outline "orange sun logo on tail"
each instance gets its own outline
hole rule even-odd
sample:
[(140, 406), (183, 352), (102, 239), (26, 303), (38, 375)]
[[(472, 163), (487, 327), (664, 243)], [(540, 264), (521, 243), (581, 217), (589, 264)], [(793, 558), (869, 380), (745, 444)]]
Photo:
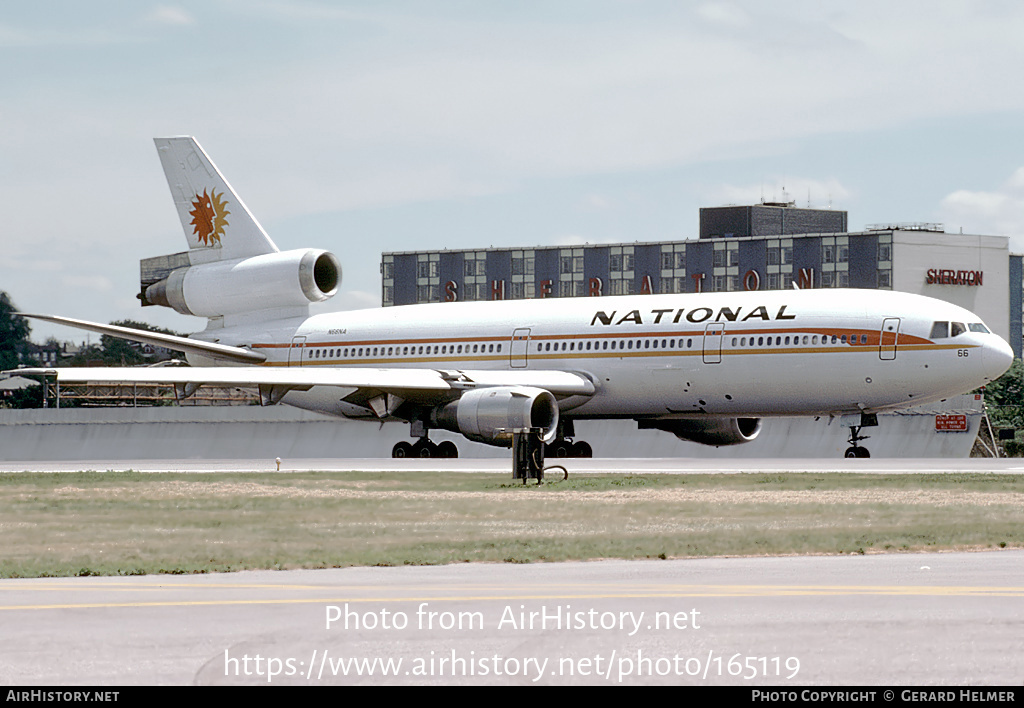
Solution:
[(218, 245), (228, 223), (226, 217), (230, 212), (226, 208), (227, 202), (221, 200), (223, 193), (218, 194), (212, 189), (209, 195), (205, 189), (202, 195), (197, 194), (192, 203), (194, 209), (188, 213), (193, 217), (191, 223), (194, 227), (194, 234), (198, 236), (199, 241), (208, 246)]

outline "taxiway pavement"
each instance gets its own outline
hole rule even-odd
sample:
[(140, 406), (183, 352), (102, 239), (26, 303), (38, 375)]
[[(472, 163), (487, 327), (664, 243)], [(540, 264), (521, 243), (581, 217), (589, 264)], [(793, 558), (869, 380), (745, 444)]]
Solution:
[(988, 552), (825, 557), (746, 558), (514, 565), (490, 564), (419, 567), (244, 572), (218, 575), (0, 580), (0, 682), (7, 685), (256, 684), (528, 684), (849, 685), (1020, 685), (1024, 672), (1024, 550)]

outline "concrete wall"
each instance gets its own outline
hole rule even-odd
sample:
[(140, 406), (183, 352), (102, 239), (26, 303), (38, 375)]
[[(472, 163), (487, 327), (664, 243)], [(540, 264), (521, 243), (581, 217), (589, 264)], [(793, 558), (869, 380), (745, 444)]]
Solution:
[[(267, 407), (184, 407), (12, 410), (0, 410), (0, 460), (9, 462), (41, 460), (64, 461), (143, 459), (375, 458), (389, 457), (392, 445), (408, 436), (408, 425), (390, 424), (380, 429), (377, 424), (334, 419), (284, 406)], [(848, 430), (827, 417), (817, 420), (802, 418), (766, 419), (760, 436), (753, 443), (715, 449), (679, 440), (669, 433), (637, 429), (633, 421), (584, 421), (576, 424), (577, 438), (591, 443), (596, 457), (642, 458), (675, 457), (709, 458), (842, 457), (847, 445)], [(880, 426), (862, 431), (872, 437), (864, 443), (874, 457), (968, 457), (980, 423), (983, 402), (969, 395), (952, 399), (940, 406), (926, 407), (902, 414), (879, 416)], [(462, 457), (509, 457), (509, 450), (470, 442), (455, 434), (435, 430), (430, 437), (435, 441), (454, 440)], [(935, 432), (935, 413), (959, 411), (968, 415), (969, 432)]]

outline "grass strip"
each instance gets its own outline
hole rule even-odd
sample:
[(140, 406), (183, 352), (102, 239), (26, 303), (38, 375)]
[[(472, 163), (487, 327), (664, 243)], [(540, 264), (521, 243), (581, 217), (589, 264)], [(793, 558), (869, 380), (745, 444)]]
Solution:
[(254, 473), (168, 474), (87, 471), (75, 473), (12, 473), (0, 475), (0, 577), (196, 573), (243, 570), (475, 562), (531, 562), (617, 558), (669, 558), (750, 555), (825, 554), (1024, 547), (1024, 475), (964, 474), (890, 475), (827, 473), (696, 475), (585, 475), (536, 487), (512, 483), (506, 475), (393, 472)]

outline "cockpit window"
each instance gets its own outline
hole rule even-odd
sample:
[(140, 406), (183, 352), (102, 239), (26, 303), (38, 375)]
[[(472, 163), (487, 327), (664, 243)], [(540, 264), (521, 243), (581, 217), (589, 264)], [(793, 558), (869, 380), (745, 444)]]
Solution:
[(951, 322), (951, 336), (955, 337), (967, 331), (966, 327), (963, 323), (955, 322)]
[(968, 325), (971, 332), (984, 333), (990, 333), (990, 331), (984, 324), (980, 323), (972, 323)]
[(948, 321), (935, 321), (933, 325), (930, 336), (930, 339), (936, 340), (934, 339), (947, 338), (949, 335), (949, 325)]

